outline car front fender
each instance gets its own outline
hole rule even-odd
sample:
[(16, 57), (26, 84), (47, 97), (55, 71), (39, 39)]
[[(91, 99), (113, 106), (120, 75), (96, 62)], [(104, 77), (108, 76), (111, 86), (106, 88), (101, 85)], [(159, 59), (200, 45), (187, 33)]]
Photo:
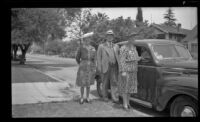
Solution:
[(184, 85), (185, 80), (191, 80), (186, 82), (192, 82), (191, 79), (187, 78), (179, 78), (171, 77), (163, 80), (162, 79), (162, 83), (163, 81), (164, 83), (160, 85), (157, 89), (157, 97), (158, 99), (156, 101), (156, 109), (159, 111), (161, 111), (165, 109), (168, 104), (172, 100), (176, 97), (180, 95), (183, 95), (188, 96), (196, 100), (198, 100), (198, 88), (193, 87), (190, 85)]

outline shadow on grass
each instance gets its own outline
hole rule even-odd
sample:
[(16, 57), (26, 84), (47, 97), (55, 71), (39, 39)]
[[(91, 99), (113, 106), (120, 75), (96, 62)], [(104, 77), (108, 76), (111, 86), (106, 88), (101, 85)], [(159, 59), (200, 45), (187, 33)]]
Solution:
[(62, 68), (71, 67), (77, 66), (77, 64), (73, 64), (61, 63), (57, 64), (49, 63), (45, 64), (44, 61), (27, 61), (26, 64), (37, 69), (44, 71), (52, 71), (61, 70)]
[[(61, 67), (47, 67), (50, 65), (46, 64), (47, 65), (39, 64), (31, 64), (27, 63), (26, 65), (26, 63), (22, 65), (23, 64), (19, 64), (18, 62), (12, 62), (11, 66), (14, 68), (30, 68), (28, 69), (34, 68), (44, 71), (52, 71), (61, 70)], [(33, 61), (36, 63), (37, 62), (38, 63), (42, 63), (43, 61)]]
[(98, 94), (97, 90), (91, 90), (90, 93), (96, 97), (100, 98), (100, 96)]
[[(25, 61), (25, 64), (20, 64), (19, 61), (11, 61), (11, 66), (13, 67), (26, 68), (31, 68), (29, 64), (28, 66)], [(37, 62), (38, 63), (42, 63), (44, 61), (33, 61), (36, 63)]]
[[(130, 101), (130, 104), (134, 110), (136, 110), (149, 115), (158, 117), (161, 116), (165, 116), (165, 117), (169, 116), (169, 113), (166, 111), (159, 112), (151, 108), (148, 108), (141, 105), (137, 103)], [(123, 111), (123, 101), (122, 97), (119, 97), (119, 103), (114, 103), (113, 102), (112, 107), (116, 109), (122, 109)], [(90, 93), (95, 96), (98, 97), (99, 97), (99, 101), (101, 101), (101, 100), (98, 94), (97, 90), (92, 90)], [(108, 98), (111, 100), (111, 97)]]
[(162, 112), (156, 111), (156, 110), (152, 108), (148, 108), (143, 106), (139, 104), (134, 102), (130, 102), (131, 105), (134, 109), (146, 114), (156, 117), (165, 116), (165, 117), (170, 116), (168, 111), (160, 111)]
[[(164, 117), (162, 116), (167, 117), (169, 116), (169, 114), (167, 111), (163, 111), (159, 112), (155, 110), (152, 108), (145, 107), (135, 102), (131, 101), (130, 100), (130, 104), (133, 110), (136, 110), (148, 115), (155, 117)], [(119, 104), (114, 103), (113, 106), (113, 108), (120, 109), (124, 110), (123, 109), (123, 101), (122, 97), (119, 97)]]

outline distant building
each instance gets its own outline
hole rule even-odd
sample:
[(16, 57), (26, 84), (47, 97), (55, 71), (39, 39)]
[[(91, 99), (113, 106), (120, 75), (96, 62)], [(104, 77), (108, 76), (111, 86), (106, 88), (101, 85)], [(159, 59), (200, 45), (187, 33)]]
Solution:
[(173, 40), (179, 42), (181, 42), (182, 38), (183, 40), (191, 30), (189, 30), (181, 28), (181, 23), (180, 25), (179, 23), (177, 27), (168, 26), (163, 24), (156, 24), (154, 23), (149, 26), (153, 28), (154, 28), (154, 32), (157, 36), (158, 39), (166, 39)]
[(197, 24), (190, 32), (181, 42), (187, 47), (194, 58), (197, 59), (198, 57), (198, 39)]

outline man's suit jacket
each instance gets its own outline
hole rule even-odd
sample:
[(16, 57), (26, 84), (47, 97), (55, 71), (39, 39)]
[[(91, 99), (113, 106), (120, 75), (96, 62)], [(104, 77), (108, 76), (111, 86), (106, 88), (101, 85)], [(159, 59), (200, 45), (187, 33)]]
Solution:
[[(106, 73), (108, 69), (109, 61), (109, 56), (107, 51), (109, 51), (105, 48), (107, 45), (107, 43), (102, 43), (104, 44), (100, 44), (97, 51), (97, 70), (102, 73)], [(114, 44), (112, 44), (113, 46), (115, 56), (117, 65), (120, 65), (118, 64), (119, 56), (119, 49), (118, 45)]]

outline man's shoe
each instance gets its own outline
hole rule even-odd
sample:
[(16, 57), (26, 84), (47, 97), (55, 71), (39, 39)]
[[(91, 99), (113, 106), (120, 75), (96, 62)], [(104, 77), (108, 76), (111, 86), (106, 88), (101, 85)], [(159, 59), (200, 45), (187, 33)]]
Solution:
[(120, 104), (120, 102), (116, 100), (113, 100), (113, 103), (118, 104)]
[(130, 108), (129, 110), (128, 105), (127, 107), (123, 106), (123, 108), (126, 112), (130, 112)]
[(128, 109), (133, 109), (133, 107), (129, 105), (128, 104)]
[(89, 99), (85, 99), (86, 103), (90, 103), (91, 105), (92, 101)]

